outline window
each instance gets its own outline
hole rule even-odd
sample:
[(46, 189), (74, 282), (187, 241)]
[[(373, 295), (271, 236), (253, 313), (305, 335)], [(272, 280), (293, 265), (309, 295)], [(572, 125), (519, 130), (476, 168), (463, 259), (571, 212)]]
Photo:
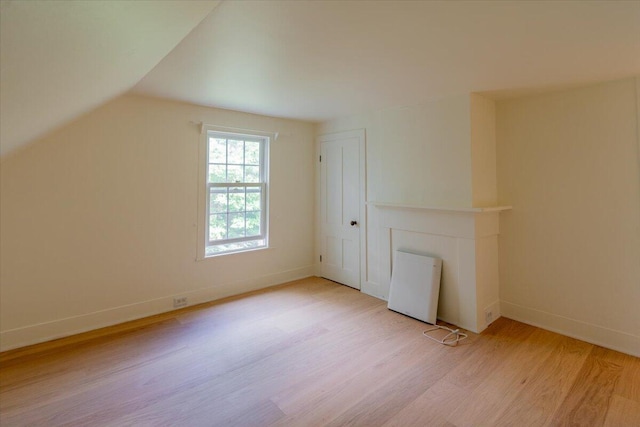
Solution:
[(206, 177), (205, 204), (206, 208), (205, 229), (205, 257), (226, 253), (243, 251), (267, 246), (267, 154), (269, 137), (230, 133), (206, 130)]

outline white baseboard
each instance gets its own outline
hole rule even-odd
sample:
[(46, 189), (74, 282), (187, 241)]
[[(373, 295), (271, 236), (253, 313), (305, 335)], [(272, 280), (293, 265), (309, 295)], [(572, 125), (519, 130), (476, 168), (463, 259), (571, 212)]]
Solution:
[(502, 316), (534, 326), (574, 338), (607, 348), (635, 356), (640, 358), (640, 337), (628, 333), (610, 329), (601, 326), (583, 322), (546, 312), (504, 301), (501, 301), (500, 306)]
[[(480, 332), (488, 327), (492, 323), (502, 316), (500, 306), (500, 300), (496, 300), (483, 309), (482, 318)], [(489, 320), (487, 317), (487, 313), (491, 313), (491, 317)]]
[(362, 282), (361, 292), (374, 297), (382, 300), (387, 301), (388, 299), (378, 283), (368, 281)]
[(4, 331), (0, 332), (0, 351), (5, 351), (52, 340), (130, 321), (174, 310), (173, 305), (173, 297), (187, 297), (190, 305), (203, 303), (283, 283), (308, 277), (314, 275), (314, 265), (308, 266), (250, 279), (197, 290), (121, 306), (81, 315)]

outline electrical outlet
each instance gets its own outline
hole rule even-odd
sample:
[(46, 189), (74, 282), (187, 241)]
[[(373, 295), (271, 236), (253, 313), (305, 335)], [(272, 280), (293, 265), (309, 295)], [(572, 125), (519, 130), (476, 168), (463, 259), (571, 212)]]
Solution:
[(173, 299), (173, 307), (176, 308), (184, 307), (188, 305), (187, 297), (179, 297)]
[(485, 321), (486, 325), (488, 325), (493, 322), (493, 313), (492, 311), (487, 309), (486, 311), (485, 309)]

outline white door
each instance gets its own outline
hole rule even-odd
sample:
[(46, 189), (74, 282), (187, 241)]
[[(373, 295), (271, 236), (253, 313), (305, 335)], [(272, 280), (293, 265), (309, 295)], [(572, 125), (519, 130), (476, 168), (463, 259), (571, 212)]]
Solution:
[(321, 138), (321, 155), (320, 160), (321, 168), (321, 275), (326, 278), (355, 288), (360, 289), (361, 224), (360, 211), (361, 191), (360, 137), (351, 133), (346, 133), (341, 137)]

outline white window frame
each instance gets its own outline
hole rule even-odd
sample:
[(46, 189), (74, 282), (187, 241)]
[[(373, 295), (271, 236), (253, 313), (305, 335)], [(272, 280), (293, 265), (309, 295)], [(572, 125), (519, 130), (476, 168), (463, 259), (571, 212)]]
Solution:
[[(239, 132), (231, 128), (208, 125), (202, 125), (202, 135), (199, 154), (199, 182), (198, 237), (197, 260), (219, 256), (264, 249), (268, 248), (269, 236), (269, 146), (275, 135), (271, 133), (259, 131), (245, 131)], [(256, 187), (261, 189), (261, 201), (260, 205), (261, 213), (260, 235), (220, 240), (210, 240), (210, 200), (211, 188), (221, 188), (244, 187)], [(210, 183), (208, 174), (209, 158), (209, 137), (221, 137), (231, 139), (241, 139), (247, 141), (260, 142), (260, 182), (254, 183), (239, 182), (227, 183)], [(249, 241), (263, 241), (259, 246), (234, 248), (219, 251), (214, 253), (207, 249), (217, 246), (246, 242)]]

